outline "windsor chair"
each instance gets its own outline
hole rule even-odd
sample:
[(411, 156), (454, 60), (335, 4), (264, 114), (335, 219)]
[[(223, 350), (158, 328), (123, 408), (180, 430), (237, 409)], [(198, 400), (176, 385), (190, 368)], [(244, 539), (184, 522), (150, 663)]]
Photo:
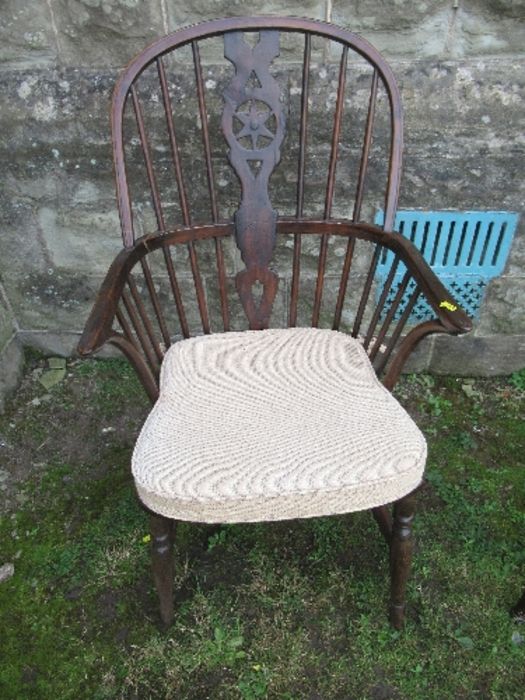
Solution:
[[(173, 620), (173, 559), (174, 521), (183, 520), (214, 523), (263, 521), (310, 517), (370, 509), (389, 547), (391, 575), (390, 619), (395, 628), (403, 624), (406, 583), (411, 561), (414, 492), (422, 480), (426, 443), (414, 423), (390, 394), (409, 355), (423, 338), (433, 333), (461, 334), (472, 325), (408, 239), (392, 231), (400, 181), (402, 146), (402, 107), (392, 71), (380, 54), (363, 38), (327, 23), (293, 18), (260, 17), (216, 20), (180, 30), (153, 43), (128, 64), (115, 88), (111, 116), (117, 195), (124, 247), (109, 269), (79, 344), (79, 354), (88, 355), (110, 342), (129, 358), (154, 406), (136, 443), (131, 466), (138, 494), (150, 514), (153, 572), (164, 624)], [(375, 273), (378, 262), (394, 251), (391, 273), (379, 284)], [(384, 207), (384, 227), (363, 223), (376, 207)], [(421, 298), (433, 310), (427, 320), (413, 320)]]

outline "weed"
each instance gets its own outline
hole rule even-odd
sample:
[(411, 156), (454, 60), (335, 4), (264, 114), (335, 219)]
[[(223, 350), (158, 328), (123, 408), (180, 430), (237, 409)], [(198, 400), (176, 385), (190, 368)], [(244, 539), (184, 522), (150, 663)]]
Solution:
[(269, 673), (268, 669), (258, 664), (254, 664), (248, 673), (245, 673), (239, 681), (237, 687), (243, 700), (256, 700), (262, 698), (266, 698), (268, 691)]
[(227, 529), (223, 527), (219, 530), (211, 535), (208, 539), (208, 550), (210, 551), (216, 547), (220, 545), (224, 545), (226, 543), (228, 535), (227, 533)]
[(510, 377), (510, 383), (515, 387), (521, 391), (525, 391), (525, 367), (519, 371), (514, 372)]
[(234, 666), (240, 660), (245, 659), (247, 653), (241, 649), (245, 641), (238, 626), (233, 635), (223, 627), (219, 626), (214, 628), (213, 638), (205, 643), (204, 648), (207, 659), (207, 664), (212, 667), (219, 666), (228, 668)]
[(438, 417), (442, 416), (445, 411), (449, 409), (452, 405), (451, 401), (442, 397), (442, 396), (431, 394), (426, 399), (431, 413), (434, 417)]

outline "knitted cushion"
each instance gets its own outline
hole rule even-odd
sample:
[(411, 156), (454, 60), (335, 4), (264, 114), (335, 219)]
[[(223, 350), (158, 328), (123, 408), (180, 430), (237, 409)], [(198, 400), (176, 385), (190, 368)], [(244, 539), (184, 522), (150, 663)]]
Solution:
[(138, 493), (144, 504), (157, 513), (177, 519), (204, 522), (264, 521), (325, 515), (365, 509), (391, 502), (413, 490), (421, 481), (426, 455), (426, 442), (417, 427), (391, 394), (380, 384), (360, 343), (346, 334), (327, 330), (298, 328), (258, 331), (234, 332), (194, 338), (178, 342), (169, 349), (163, 361), (160, 380), (160, 397), (145, 423), (133, 452), (132, 467)]

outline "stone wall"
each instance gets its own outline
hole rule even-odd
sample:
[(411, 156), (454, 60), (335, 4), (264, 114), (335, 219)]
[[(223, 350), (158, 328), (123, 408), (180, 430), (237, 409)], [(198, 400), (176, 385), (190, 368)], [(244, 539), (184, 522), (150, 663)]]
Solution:
[[(300, 3), (263, 0), (254, 5), (238, 0), (196, 0), (191, 3), (157, 0), (4, 0), (0, 23), (0, 72), (2, 129), (0, 148), (3, 185), (0, 195), (2, 255), (0, 259), (0, 348), (2, 383), (13, 385), (18, 343), (35, 346), (47, 352), (70, 354), (104, 272), (119, 246), (119, 225), (114, 200), (108, 118), (109, 99), (116, 75), (134, 53), (155, 37), (199, 20), (257, 12), (327, 19), (362, 34), (386, 55), (399, 81), (406, 115), (405, 167), (400, 207), (430, 209), (484, 209), (522, 211), (524, 202), (523, 161), (524, 150), (523, 69), (525, 0), (422, 0), (413, 4), (398, 0), (304, 0)], [(476, 331), (463, 339), (436, 338), (425, 345), (421, 367), (441, 372), (494, 374), (513, 371), (525, 365), (525, 233), (521, 224), (504, 274), (490, 284)], [(316, 59), (330, 63), (330, 56)]]

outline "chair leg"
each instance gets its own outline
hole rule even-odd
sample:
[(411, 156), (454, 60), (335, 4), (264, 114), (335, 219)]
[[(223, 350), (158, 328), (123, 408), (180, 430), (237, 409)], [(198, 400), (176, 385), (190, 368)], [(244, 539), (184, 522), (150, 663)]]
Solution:
[(401, 629), (404, 623), (406, 586), (410, 570), (413, 550), (412, 523), (414, 517), (415, 503), (415, 497), (413, 493), (404, 497), (394, 504), (392, 531), (390, 546), (390, 563), (391, 585), (390, 612), (390, 623), (396, 629)]
[(372, 514), (387, 544), (390, 545), (392, 530), (392, 518), (387, 507), (385, 506), (380, 506), (372, 509)]
[(160, 603), (160, 615), (164, 625), (168, 626), (173, 622), (174, 612), (173, 598), (174, 578), (174, 560), (173, 553), (174, 531), (174, 521), (156, 514), (150, 514), (151, 553), (153, 576)]

